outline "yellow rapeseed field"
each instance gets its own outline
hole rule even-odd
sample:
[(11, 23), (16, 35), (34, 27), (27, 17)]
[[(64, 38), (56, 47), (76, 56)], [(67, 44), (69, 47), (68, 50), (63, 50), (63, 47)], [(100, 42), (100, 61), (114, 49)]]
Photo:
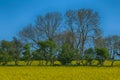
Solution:
[(98, 67), (82, 66), (0, 66), (0, 80), (120, 80), (120, 67)]

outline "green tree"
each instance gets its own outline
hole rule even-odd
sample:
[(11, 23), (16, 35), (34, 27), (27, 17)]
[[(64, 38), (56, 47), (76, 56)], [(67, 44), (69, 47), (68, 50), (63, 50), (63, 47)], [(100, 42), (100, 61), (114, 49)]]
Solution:
[(7, 65), (9, 61), (10, 62), (12, 59), (12, 58), (7, 51), (2, 51), (1, 56), (0, 54), (2, 65)]
[(11, 55), (12, 56), (14, 63), (15, 61), (15, 65), (18, 65), (18, 62), (20, 58), (20, 55), (22, 51), (23, 46), (22, 45), (21, 41), (19, 40), (15, 37), (13, 37), (13, 39), (11, 43), (12, 47), (11, 45), (11, 51), (10, 49)]
[(57, 46), (54, 41), (50, 40), (46, 40), (48, 41), (41, 41), (38, 43), (40, 47), (39, 51), (41, 55), (41, 59), (42, 58), (46, 60), (46, 65), (48, 62), (49, 59), (51, 65), (54, 65), (54, 61), (56, 52), (57, 50)]
[(30, 49), (30, 45), (28, 44), (26, 44), (23, 49), (24, 50), (23, 53), (23, 59), (25, 60), (26, 64), (26, 65), (30, 65), (31, 63), (30, 64), (31, 58)]
[(90, 49), (85, 50), (85, 54), (84, 57), (86, 61), (86, 65), (91, 65), (93, 60), (95, 59), (95, 50), (92, 48), (88, 48)]
[(109, 53), (107, 49), (105, 48), (97, 48), (95, 49), (96, 53), (96, 58), (99, 62), (99, 65), (103, 65), (104, 61), (109, 58)]
[(8, 65), (6, 64), (12, 60), (12, 56), (10, 54), (11, 46), (11, 42), (4, 40), (2, 40), (0, 46), (0, 59), (2, 63), (2, 65)]
[[(46, 66), (48, 63), (49, 59), (49, 55), (46, 51), (44, 46), (44, 49), (43, 46), (39, 49), (35, 50), (32, 52), (32, 56), (33, 60), (38, 60), (39, 62), (38, 66), (39, 65), (44, 65), (44, 61), (46, 61)], [(41, 43), (42, 43), (42, 42), (41, 41)]]
[(74, 61), (77, 51), (77, 50), (72, 49), (72, 46), (70, 44), (66, 43), (63, 44), (61, 49), (62, 49), (59, 55), (58, 54), (58, 59), (61, 63), (62, 65), (69, 64), (70, 64), (73, 59)]

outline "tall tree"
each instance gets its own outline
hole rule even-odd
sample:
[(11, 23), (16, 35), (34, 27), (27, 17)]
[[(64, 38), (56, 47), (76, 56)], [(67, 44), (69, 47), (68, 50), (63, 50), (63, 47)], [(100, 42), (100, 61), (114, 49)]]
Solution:
[[(98, 36), (100, 33), (99, 21), (99, 17), (98, 13), (93, 11), (89, 9), (79, 9), (81, 10), (71, 11), (66, 12), (67, 22), (68, 22), (69, 30), (74, 34), (75, 38), (72, 39), (76, 39), (72, 41), (75, 41), (77, 48), (81, 49), (80, 50), (79, 52), (81, 56), (81, 58), (82, 58), (84, 54), (85, 45), (88, 40), (92, 38), (95, 38), (97, 34)], [(78, 64), (80, 63), (78, 58)]]
[[(42, 19), (41, 15), (39, 18), (38, 16), (38, 20), (40, 21), (37, 21), (39, 25), (37, 27), (40, 31), (41, 29), (41, 27), (43, 27), (42, 32), (43, 30), (46, 37), (46, 39), (51, 41), (54, 42), (54, 36), (55, 36), (57, 31), (60, 26), (62, 21), (62, 17), (60, 13), (56, 12), (52, 12), (54, 13), (49, 13), (45, 14), (45, 15)], [(54, 52), (52, 50), (52, 46), (50, 46), (50, 55), (51, 53), (50, 57), (51, 61), (50, 59), (51, 65), (53, 65), (53, 56), (54, 56), (52, 52)], [(39, 22), (41, 23), (42, 21), (42, 24), (39, 24)]]
[(13, 59), (15, 63), (15, 65), (18, 65), (18, 60), (19, 62), (20, 56), (22, 51), (23, 45), (20, 40), (15, 37), (13, 37), (13, 39), (11, 43), (12, 45), (11, 50), (11, 54)]

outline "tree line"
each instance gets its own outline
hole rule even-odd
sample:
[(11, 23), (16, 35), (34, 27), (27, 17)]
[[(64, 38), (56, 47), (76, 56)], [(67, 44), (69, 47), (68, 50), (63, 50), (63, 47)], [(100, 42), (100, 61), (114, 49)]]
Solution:
[(50, 61), (50, 65), (54, 65), (55, 60), (56, 61), (60, 61), (61, 65), (64, 65), (71, 64), (72, 61), (76, 61), (76, 65), (92, 65), (93, 61), (94, 60), (98, 61), (98, 65), (104, 65), (104, 61), (106, 60), (110, 60), (111, 62), (111, 66), (113, 66), (116, 56), (120, 56), (120, 36), (115, 35), (111, 36), (103, 37), (102, 34), (102, 30), (100, 26), (100, 17), (98, 13), (90, 9), (81, 9), (77, 10), (67, 10), (63, 16), (60, 12), (49, 12), (43, 15), (38, 15), (35, 20), (34, 24), (29, 24), (23, 28), (23, 29), (18, 32), (18, 36), (14, 37), (12, 41), (2, 40), (0, 42), (0, 64), (3, 65), (7, 65), (9, 62), (14, 61), (15, 65), (19, 65), (17, 61), (25, 61), (27, 66), (28, 65), (32, 65), (32, 61), (36, 60), (39, 61), (39, 65), (43, 65), (44, 60), (47, 66)]

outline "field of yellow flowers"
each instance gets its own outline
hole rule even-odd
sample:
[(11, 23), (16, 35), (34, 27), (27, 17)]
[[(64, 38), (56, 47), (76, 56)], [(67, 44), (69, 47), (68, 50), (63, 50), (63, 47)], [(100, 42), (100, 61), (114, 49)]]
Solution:
[(120, 67), (98, 67), (82, 66), (0, 66), (0, 80), (120, 80)]
[[(102, 67), (98, 66), (38, 66), (39, 61), (33, 61), (32, 65), (30, 66), (25, 66), (25, 62), (20, 61), (19, 64), (21, 66), (0, 66), (0, 80), (120, 80), (120, 61), (115, 61), (114, 67), (110, 67), (111, 62), (109, 61), (105, 61), (104, 65), (106, 65)], [(14, 65), (14, 63), (12, 62), (10, 63), (8, 64), (10, 65)], [(58, 61), (54, 63), (56, 64), (61, 64), (58, 62)], [(74, 60), (72, 64), (75, 64), (75, 62)], [(95, 63), (96, 65), (96, 62)]]

